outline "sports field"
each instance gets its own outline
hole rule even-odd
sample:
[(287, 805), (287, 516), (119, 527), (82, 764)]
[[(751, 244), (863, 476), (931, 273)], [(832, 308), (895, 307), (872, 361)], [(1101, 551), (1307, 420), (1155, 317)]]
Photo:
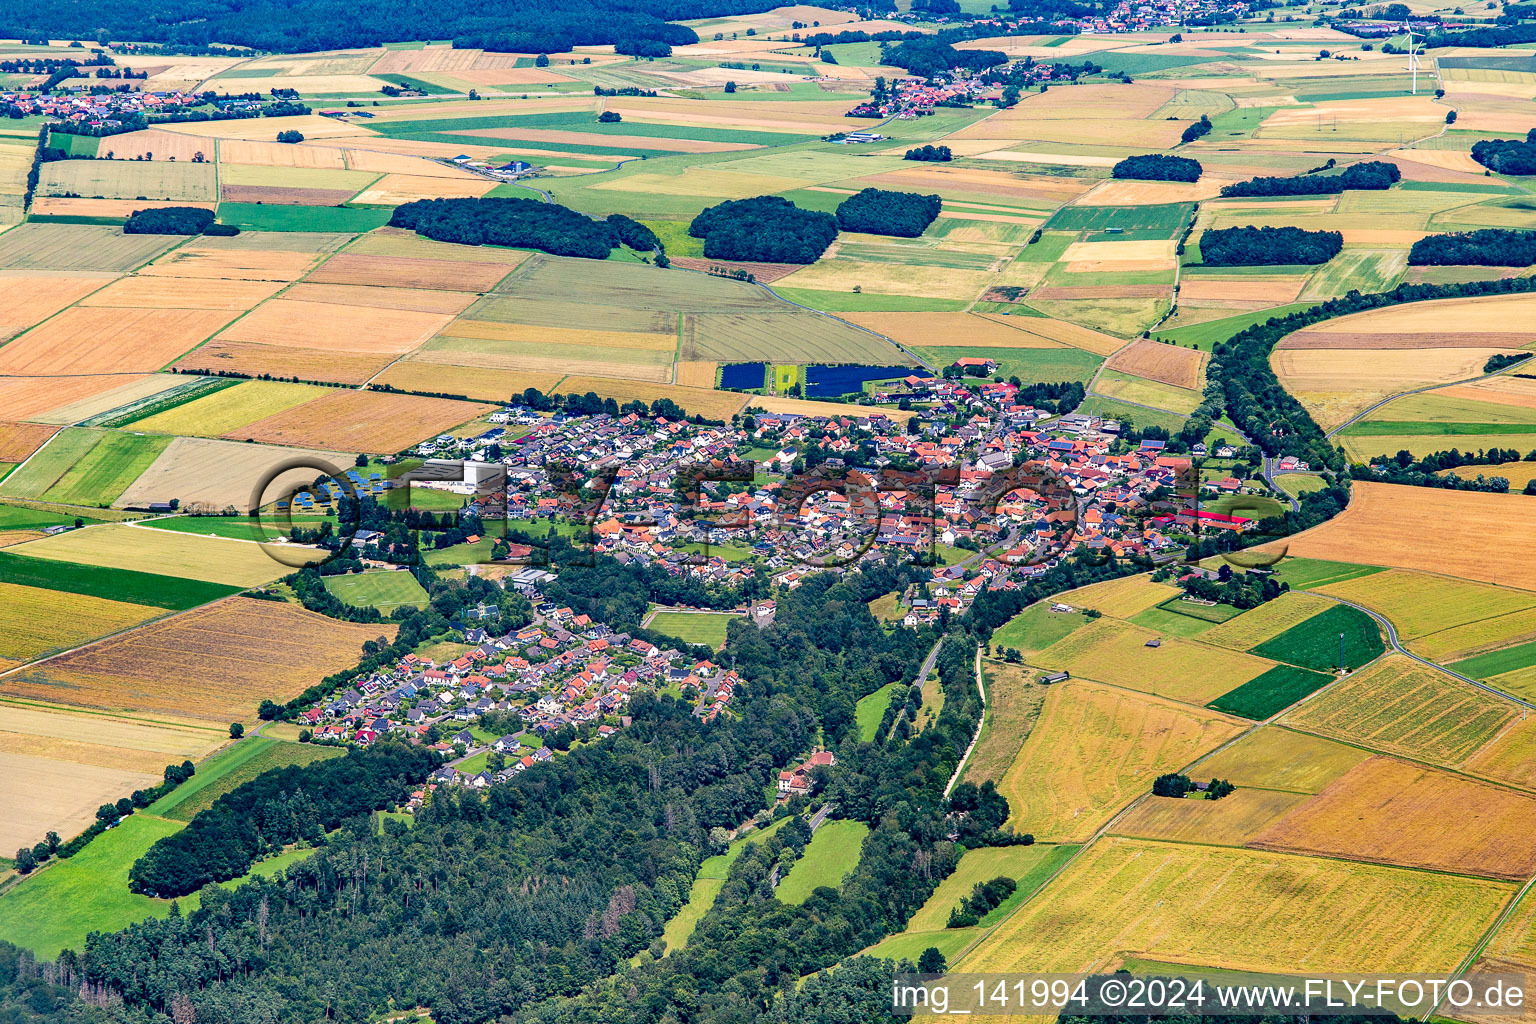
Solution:
[(717, 649), (725, 643), (726, 627), (734, 616), (727, 614), (711, 613), (659, 611), (650, 620), (648, 628), (693, 644), (700, 644)]
[(345, 604), (360, 607), (374, 607), (387, 616), (401, 606), (425, 607), (428, 595), (409, 571), (377, 571), (325, 577), (326, 589)]

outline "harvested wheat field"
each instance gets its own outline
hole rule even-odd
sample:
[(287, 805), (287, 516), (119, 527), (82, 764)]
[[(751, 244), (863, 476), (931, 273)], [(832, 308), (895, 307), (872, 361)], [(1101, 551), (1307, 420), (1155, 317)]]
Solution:
[(1364, 749), (1269, 724), (1253, 732), (1201, 762), (1192, 775), (1199, 778), (1213, 777), (1229, 780), (1241, 789), (1247, 787), (1308, 795), (1320, 792), (1335, 780), (1372, 755)]
[(1419, 488), (1355, 481), (1349, 508), (1329, 522), (1287, 539), (1287, 547), (1292, 555), (1330, 560), (1426, 570), (1471, 580), (1536, 591), (1536, 550), (1526, 544), (1489, 544), (1489, 537), (1527, 537), (1536, 526), (1536, 504), (1525, 500), (1521, 495)]
[(418, 362), (408, 357), (389, 366), (377, 379), (377, 383), (401, 390), (463, 396), (469, 399), (504, 402), (509, 395), (519, 394), (531, 386), (545, 393), (552, 392), (565, 374), (559, 373), (537, 373), (443, 364)]
[(516, 266), (526, 260), (530, 253), (499, 247), (476, 246), (436, 241), (418, 235), (415, 231), (397, 228), (381, 227), (363, 235), (346, 248), (345, 255), (361, 255), (476, 263), (483, 263)]
[(219, 157), (221, 165), (248, 165), (268, 167), (293, 167), (311, 169), (347, 170), (346, 150), (328, 145), (297, 145), (267, 141), (229, 139), (218, 142)]
[(267, 443), (331, 447), (351, 451), (375, 453), (394, 453), (493, 410), (495, 406), (445, 399), (367, 391), (346, 390), (334, 392), (240, 428), (239, 435)]
[(396, 626), (384, 623), (364, 625), (345, 623), (284, 603), (235, 597), (158, 622), (64, 655), (0, 679), (0, 690), (24, 697), (108, 709), (127, 708), (221, 722), (251, 718), (261, 699), (287, 701), (328, 675), (356, 663), (363, 641), (393, 636)]
[[(1420, 638), (1445, 631), (1461, 632), (1460, 627), (1475, 631), (1475, 635), (1499, 636), (1506, 627), (1500, 624), (1506, 617), (1536, 607), (1536, 593), (1488, 585), (1443, 575), (1394, 569), (1389, 571), (1322, 585), (1317, 591), (1356, 603), (1380, 613), (1392, 622), (1400, 637), (1416, 649), (1420, 648)], [(1445, 652), (1443, 643), (1432, 645)]]
[(1528, 839), (1536, 825), (1536, 797), (1386, 757), (1373, 757), (1349, 771), (1298, 810), (1254, 837), (1254, 847), (1523, 881), (1536, 869), (1536, 849)]
[(1073, 242), (1065, 251), (1061, 259), (1067, 262), (1102, 261), (1119, 263), (1129, 261), (1140, 262), (1156, 260), (1170, 260), (1174, 257), (1176, 243), (1172, 240), (1145, 240), (1141, 241), (1109, 241)]
[(1281, 384), (1307, 408), (1319, 425), (1327, 429), (1340, 425), (1382, 399), (1400, 393), (1433, 385), (1450, 383), (1479, 376), (1488, 357), (1503, 349), (1482, 347), (1476, 348), (1368, 349), (1276, 349), (1269, 360)]
[[(749, 396), (727, 392), (593, 376), (568, 376), (560, 384), (558, 390), (563, 393), (583, 394), (590, 391), (604, 398), (612, 397), (621, 405), (636, 400), (651, 403), (663, 398), (670, 399), (690, 413), (704, 416), (709, 419), (728, 420), (743, 407)], [(789, 412), (802, 411), (796, 408), (768, 408), (767, 403), (797, 403), (791, 399), (760, 399), (752, 397), (753, 405), (773, 411)], [(834, 407), (831, 403), (799, 402), (800, 405), (815, 407), (818, 411), (809, 415), (825, 414)], [(892, 409), (888, 414), (893, 419), (908, 418)], [(839, 410), (847, 411), (848, 406), (835, 406)]]
[(180, 498), (182, 510), (234, 510), (243, 514), (251, 510), (253, 491), (259, 482), (281, 464), (294, 459), (314, 460), (331, 470), (311, 468), (293, 471), (274, 478), (260, 502), (269, 505), (281, 491), (312, 482), (322, 472), (344, 473), (356, 456), (339, 452), (269, 446), (203, 438), (177, 437), (117, 500), (123, 505)]
[(145, 160), (191, 162), (199, 153), (207, 160), (212, 161), (214, 154), (211, 142), (193, 136), (156, 129), (148, 129), (113, 136), (102, 139), (99, 150), (99, 157), (125, 161)]
[(1373, 865), (1256, 851), (1108, 837), (1090, 847), (1041, 893), (1001, 924), (952, 969), (974, 972), (1035, 971), (1086, 971), (1111, 968), (1126, 954), (1162, 962), (1268, 972), (1450, 972), (1477, 942), (1517, 888), (1508, 883)]
[(345, 252), (335, 255), (306, 279), (306, 283), (320, 283), (363, 285), (387, 284), (400, 287), (437, 289), (481, 293), (489, 291), (514, 268), (515, 263), (475, 263), (463, 261), (373, 255)]
[[(8, 549), (10, 553), (51, 561), (109, 567), (245, 587), (267, 583), (292, 571), (263, 552), (261, 544), (124, 524), (110, 524), (71, 531)], [(255, 481), (244, 481), (247, 492)]]
[[(1010, 322), (962, 312), (888, 312), (841, 314), (844, 319), (890, 338), (906, 346), (971, 346), (979, 348), (1060, 348), (1061, 344), (1048, 338), (1014, 326)], [(1025, 326), (1033, 324), (1037, 318), (1021, 318)]]
[[(747, 397), (749, 402), (747, 410), (797, 414), (808, 416), (861, 416), (871, 414), (862, 411), (851, 412), (849, 406), (836, 403), (778, 397), (742, 396), (736, 398)], [(904, 423), (915, 415), (915, 410), (902, 411), (893, 407), (881, 407), (876, 414), (885, 416), (895, 422)], [(567, 380), (564, 385), (569, 386), (571, 382)], [(724, 417), (729, 418), (729, 413)]]
[(167, 365), (219, 330), (233, 315), (226, 310), (94, 308), (70, 308), (0, 349), (0, 374), (63, 375), (153, 372)]
[(1510, 295), (1414, 302), (1340, 317), (1317, 325), (1313, 330), (1324, 333), (1363, 333), (1386, 334), (1444, 333), (1449, 334), (1506, 332), (1531, 323), (1536, 314), (1536, 294)]
[(165, 200), (105, 199), (48, 196), (35, 199), (30, 211), (33, 215), (63, 217), (80, 217), (125, 219), (134, 212), (140, 210), (190, 206), (207, 209), (215, 209), (216, 203), (210, 201), (196, 202)]
[(680, 386), (703, 388), (713, 388), (717, 379), (720, 363), (712, 361), (690, 360), (676, 362), (674, 383)]
[(1219, 801), (1149, 797), (1113, 825), (1113, 833), (1119, 835), (1223, 846), (1241, 846), (1310, 799), (1309, 795), (1252, 788), (1241, 788)]
[(1179, 298), (1181, 303), (1201, 301), (1246, 302), (1283, 304), (1295, 302), (1308, 278), (1302, 276), (1248, 277), (1225, 278), (1212, 276), (1185, 277), (1180, 284)]
[(1244, 727), (1226, 715), (1075, 678), (1050, 688), (1039, 718), (1015, 760), (997, 786), (1010, 801), (1014, 828), (1055, 842), (1087, 839), (1114, 813), (1149, 787), (1157, 775), (1181, 768), (1240, 733)]
[(63, 705), (52, 705), (0, 700), (0, 749), (13, 753), (21, 753), (159, 774), (165, 764), (187, 758), (200, 758), (228, 741), (227, 731), (218, 725), (166, 716), (140, 717), (132, 715), (116, 716)]
[(290, 286), (283, 296), (285, 300), (352, 306), (367, 306), (373, 308), (457, 315), (475, 301), (475, 296), (463, 292), (401, 287), (375, 287), (301, 282)]
[(1204, 353), (1142, 338), (1114, 356), (1106, 363), (1107, 368), (1183, 388), (1193, 389), (1199, 386)]
[(1431, 763), (1456, 767), (1487, 743), (1516, 717), (1515, 706), (1440, 672), (1393, 653), (1335, 685), (1285, 716), (1285, 725), (1336, 737), (1383, 752), (1398, 754)]
[[(1008, 325), (1021, 332), (1104, 356), (1111, 354), (1126, 345), (1125, 340), (1072, 323), (1047, 317), (1009, 318)], [(983, 314), (983, 319), (997, 319), (993, 316)]]
[(161, 773), (85, 764), (9, 752), (0, 747), (0, 769), (7, 781), (6, 814), (0, 817), (0, 840), (7, 850), (38, 842), (48, 831), (56, 831), (61, 835), (74, 835), (94, 823), (97, 808), (132, 791), (161, 781)]
[(8, 667), (124, 629), (165, 614), (164, 609), (53, 590), (0, 583), (0, 663)]
[(224, 341), (340, 352), (401, 354), (412, 349), (447, 325), (452, 315), (372, 306), (302, 301), (280, 298), (267, 303), (241, 319), (220, 335), (218, 340)]
[(496, 187), (496, 182), (475, 176), (467, 176), (460, 178), (390, 174), (358, 195), (354, 201), (359, 204), (386, 205), (398, 205), (425, 199), (479, 197)]
[(9, 416), (58, 425), (74, 423), (123, 404), (165, 390), (180, 381), (167, 375), (108, 374), (91, 376), (49, 378), (45, 377), (0, 377), (0, 408), (4, 408)]
[(1109, 206), (1133, 206), (1158, 205), (1205, 200), (1218, 196), (1222, 186), (1229, 182), (1205, 173), (1197, 183), (1162, 182), (1121, 179), (1106, 180), (1078, 200), (1076, 205)]
[(0, 275), (0, 341), (35, 325), (112, 281), (113, 275), (60, 273), (47, 275)]
[(198, 309), (244, 311), (267, 299), (283, 286), (279, 282), (166, 277), (160, 276), (134, 276), (120, 279), (83, 299), (80, 304), (89, 307), (140, 307), (160, 309)]
[(1062, 595), (1062, 601), (1078, 608), (1092, 608), (1112, 617), (1126, 619), (1180, 594), (1179, 588), (1152, 581), (1149, 576), (1143, 574), (1110, 580), (1074, 590)]
[(20, 463), (28, 458), (58, 431), (58, 427), (53, 425), (0, 420), (0, 463)]
[(213, 373), (229, 371), (248, 376), (268, 375), (281, 378), (295, 377), (302, 381), (352, 385), (363, 384), (389, 364), (393, 356), (388, 353), (366, 354), (214, 340), (198, 348), (176, 363), (176, 369)]
[(317, 262), (318, 254), (303, 251), (224, 248), (190, 246), (175, 250), (159, 260), (140, 270), (140, 274), (179, 277), (290, 282), (302, 276)]
[[(1120, 620), (1098, 618), (1032, 657), (1031, 663), (1052, 671), (1067, 670), (1074, 675), (1202, 705), (1275, 667), (1273, 662), (1263, 658), (1167, 636)], [(1161, 639), (1158, 647), (1146, 646), (1152, 639)]]

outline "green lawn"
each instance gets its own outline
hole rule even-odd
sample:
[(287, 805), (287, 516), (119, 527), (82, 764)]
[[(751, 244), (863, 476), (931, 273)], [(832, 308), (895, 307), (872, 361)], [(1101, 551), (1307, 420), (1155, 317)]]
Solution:
[(1266, 719), (1327, 684), (1333, 676), (1288, 665), (1279, 665), (1212, 701), (1208, 706), (1214, 709), (1253, 720)]
[(892, 695), (902, 688), (901, 682), (891, 682), (863, 698), (856, 703), (856, 717), (862, 741), (869, 742), (873, 740), (880, 723), (890, 703)]
[(314, 529), (324, 522), (331, 522), (333, 530), (337, 529), (336, 517), (308, 516), (302, 515), (283, 518), (274, 514), (255, 519), (245, 516), (179, 516), (145, 521), (144, 526), (174, 532), (265, 542), (288, 535), (288, 528), (295, 526), (307, 529)]
[(1103, 360), (1100, 356), (1076, 348), (986, 348), (950, 345), (917, 348), (917, 353), (941, 369), (962, 357), (993, 359), (997, 364), (997, 374), (1006, 378), (1017, 376), (1023, 383), (1076, 381), (1087, 384)]
[(428, 596), (411, 572), (382, 570), (363, 573), (324, 577), (326, 589), (341, 601), (356, 607), (373, 607), (386, 615), (401, 606), (426, 607)]
[(683, 612), (663, 611), (656, 613), (650, 622), (648, 628), (691, 644), (699, 644), (718, 650), (725, 642), (728, 623), (737, 616), (728, 614), (704, 612)]
[[(1193, 344), (1199, 349), (1209, 352), (1216, 342), (1224, 342), (1241, 331), (1275, 317), (1282, 317), (1309, 307), (1315, 303), (1295, 303), (1206, 322), (1156, 333), (1156, 340), (1173, 342), (1182, 346)], [(1236, 268), (1222, 268), (1228, 270)]]
[[(0, 504), (0, 531), (23, 530), (37, 530), (56, 525), (72, 525), (76, 517), (74, 514), (63, 514), (50, 511), (19, 506)], [(87, 516), (83, 516), (88, 524), (95, 522)]]
[(1354, 669), (1380, 656), (1386, 650), (1376, 622), (1363, 612), (1345, 605), (1337, 605), (1319, 613), (1252, 649), (1252, 653), (1278, 661), (1322, 671), (1331, 671), (1339, 667), (1341, 649), (1340, 634), (1343, 634), (1342, 651), (1345, 668)]
[(863, 841), (869, 831), (868, 826), (858, 821), (835, 820), (827, 822), (817, 829), (803, 855), (781, 880), (775, 894), (780, 901), (789, 905), (799, 905), (809, 897), (815, 888), (824, 886), (838, 888), (845, 876), (857, 866)]
[(200, 766), (193, 777), (146, 809), (148, 814), (188, 822), (198, 812), (210, 806), (218, 798), (267, 771), (290, 765), (301, 765), (345, 755), (345, 748), (279, 741), (258, 735), (248, 737), (228, 747)]

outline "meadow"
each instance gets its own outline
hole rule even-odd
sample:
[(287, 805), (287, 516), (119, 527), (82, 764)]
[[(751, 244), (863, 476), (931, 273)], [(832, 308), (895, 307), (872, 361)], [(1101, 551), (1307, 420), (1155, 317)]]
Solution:
[(801, 857), (780, 880), (774, 894), (780, 902), (793, 906), (804, 903), (818, 887), (840, 888), (843, 878), (857, 866), (862, 850), (862, 844), (869, 831), (868, 826), (859, 821), (830, 820), (816, 830)]
[(236, 742), (199, 766), (195, 775), (146, 809), (146, 814), (187, 822), (222, 796), (266, 771), (295, 764), (300, 765), (344, 755), (345, 749), (338, 747), (294, 743), (253, 735)]

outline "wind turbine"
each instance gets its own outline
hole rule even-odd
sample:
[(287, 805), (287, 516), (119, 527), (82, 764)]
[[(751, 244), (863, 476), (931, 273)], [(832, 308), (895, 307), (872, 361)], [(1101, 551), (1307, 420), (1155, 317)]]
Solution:
[(1416, 95), (1416, 86), (1417, 74), (1420, 68), (1417, 45), (1414, 40), (1410, 21), (1405, 20), (1405, 29), (1408, 39), (1408, 69), (1412, 74), (1411, 94)]

